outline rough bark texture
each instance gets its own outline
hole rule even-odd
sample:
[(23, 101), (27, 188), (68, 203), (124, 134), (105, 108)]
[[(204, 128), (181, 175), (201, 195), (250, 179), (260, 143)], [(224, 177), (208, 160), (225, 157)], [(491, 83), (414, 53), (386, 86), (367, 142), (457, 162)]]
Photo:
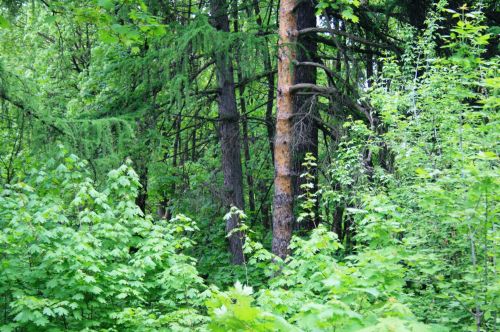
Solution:
[[(219, 129), (220, 135), (220, 142), (222, 153), (222, 167), (224, 179), (224, 202), (227, 208), (234, 206), (240, 209), (244, 209), (243, 194), (242, 169), (240, 148), (239, 125), (239, 115), (236, 104), (235, 87), (233, 75), (233, 67), (229, 56), (225, 52), (221, 52), (215, 55), (216, 70), (219, 90), (218, 101), (219, 115), (220, 125)], [(229, 32), (229, 23), (227, 11), (227, 4), (225, 0), (212, 0), (211, 4), (212, 24), (217, 30)], [(243, 249), (243, 241), (242, 236), (239, 232), (235, 232), (229, 238), (229, 249), (232, 255), (232, 261), (235, 265), (244, 263)], [(228, 233), (238, 226), (239, 222), (237, 215), (227, 220), (226, 229)]]
[(366, 72), (367, 86), (370, 87), (373, 85), (373, 78), (374, 70), (373, 72), (374, 67), (373, 54), (369, 54), (369, 52), (366, 56)]
[[(172, 165), (172, 170), (177, 170), (178, 162), (177, 164), (177, 159), (180, 143), (181, 145), (181, 127), (182, 117), (180, 113), (174, 120), (175, 134), (174, 144), (173, 148)], [(167, 192), (164, 192), (162, 199), (159, 206), (157, 210), (158, 218), (163, 219), (170, 220), (172, 216), (170, 207), (171, 201)], [(172, 182), (170, 190), (170, 195), (174, 195), (176, 191), (176, 182)], [(165, 154), (165, 159), (169, 158), (168, 157), (168, 153)]]
[[(267, 44), (263, 50), (264, 63), (264, 67), (265, 71), (269, 73), (267, 76), (268, 88), (266, 111), (265, 116), (267, 133), (268, 137), (271, 157), (274, 164), (274, 121), (273, 114), (275, 90), (274, 77), (274, 73), (272, 72), (272, 68), (271, 57), (268, 49)], [(253, 4), (254, 10), (256, 17), (256, 21), (259, 27), (258, 29), (259, 33), (264, 33), (262, 19), (258, 0), (254, 0)]]
[(296, 56), (293, 44), (296, 40), (297, 29), (294, 11), (296, 4), (296, 0), (282, 0), (279, 9), (279, 40), (278, 63), (278, 87), (276, 131), (274, 148), (275, 162), (275, 185), (273, 217), (273, 229), (272, 252), (283, 259), (289, 254), (289, 247), (294, 219), (293, 210), (292, 165), (292, 135), (293, 97), (289, 87), (294, 84), (293, 62)]
[[(243, 139), (245, 162), (245, 167), (246, 175), (248, 190), (248, 198), (249, 208), (250, 212), (254, 213), (256, 209), (255, 204), (254, 180), (253, 177), (252, 172), (250, 168), (251, 163), (250, 146), (248, 132), (248, 121), (245, 115), (243, 122)], [(242, 105), (245, 105), (242, 97)]]
[(135, 201), (136, 205), (140, 208), (143, 213), (147, 213), (146, 212), (148, 185), (148, 179), (147, 168), (145, 165), (141, 167), (135, 167), (138, 171), (139, 175), (139, 181), (141, 185), (137, 196)]
[[(315, 96), (295, 94), (294, 99), (294, 131), (293, 136), (294, 140), (293, 145), (293, 183), (294, 197), (296, 198), (304, 193), (301, 187), (306, 179), (299, 176), (307, 171), (302, 164), (307, 153), (311, 152), (316, 159), (318, 155), (318, 128), (314, 117), (318, 118), (317, 110), (314, 104)], [(316, 42), (313, 36), (307, 34), (303, 35), (299, 35), (297, 42), (297, 62), (318, 62), (317, 57), (317, 47)], [(302, 0), (296, 9), (297, 17), (297, 30), (316, 27), (315, 5), (313, 0)], [(296, 66), (294, 84), (305, 83), (316, 84), (316, 67), (312, 66)], [(296, 225), (296, 229), (312, 229), (316, 224), (316, 220), (304, 220), (300, 225)]]
[[(249, 168), (251, 163), (250, 145), (248, 131), (248, 122), (246, 104), (244, 96), (245, 89), (240, 58), (237, 52), (236, 53), (237, 74), (239, 98), (241, 112), (243, 115), (242, 119), (243, 139), (244, 161), (248, 192), (248, 204), (250, 212), (255, 213), (255, 200), (254, 181), (251, 169)], [(234, 32), (239, 32), (238, 11), (238, 1), (234, 0), (233, 5), (233, 12), (235, 15), (233, 21), (233, 26)]]

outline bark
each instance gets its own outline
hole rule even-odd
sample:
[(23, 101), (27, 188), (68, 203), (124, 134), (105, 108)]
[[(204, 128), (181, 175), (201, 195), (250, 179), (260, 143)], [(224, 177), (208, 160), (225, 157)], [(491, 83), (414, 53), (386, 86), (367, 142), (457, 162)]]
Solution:
[(258, 186), (259, 191), (263, 194), (263, 196), (261, 200), (259, 211), (257, 212), (257, 216), (261, 213), (262, 219), (262, 223), (265, 229), (267, 230), (271, 229), (271, 224), (270, 207), (268, 197), (269, 192), (271, 188), (270, 186), (266, 185), (266, 181), (259, 181)]
[[(222, 152), (222, 168), (224, 179), (224, 203), (228, 209), (232, 206), (242, 209), (244, 208), (243, 195), (242, 167), (241, 162), (239, 127), (239, 115), (236, 104), (235, 87), (233, 75), (233, 67), (227, 52), (219, 52), (218, 54), (214, 54), (215, 58), (216, 70), (219, 92), (218, 97), (220, 143)], [(225, 0), (211, 0), (211, 4), (212, 24), (217, 30), (222, 31), (229, 32), (229, 21), (227, 11), (227, 4)], [(233, 264), (241, 264), (244, 262), (242, 233), (238, 232), (234, 232), (229, 238), (229, 249), (232, 255), (232, 260)], [(239, 225), (239, 220), (237, 216), (227, 219), (226, 228), (226, 232), (230, 232)]]
[[(266, 44), (263, 50), (263, 61), (265, 72), (269, 73), (267, 76), (267, 98), (265, 118), (266, 129), (272, 164), (274, 164), (274, 147), (275, 125), (275, 120), (273, 115), (275, 92), (275, 84), (274, 73), (270, 53), (267, 44), (268, 39), (266, 37)], [(262, 221), (265, 229), (271, 229), (270, 200), (267, 199), (270, 187), (269, 189), (263, 181), (260, 181), (258, 187), (260, 192), (264, 194), (259, 210), (262, 212)], [(256, 18), (256, 22), (258, 26), (258, 33), (265, 36), (264, 26), (259, 4), (259, 0), (253, 0), (253, 7)], [(274, 1), (269, 1), (269, 10), (271, 10)], [(269, 13), (269, 20), (271, 16)]]
[(148, 130), (153, 127), (154, 121), (154, 116), (148, 115), (141, 121), (137, 121), (138, 137), (146, 137), (145, 141), (141, 144), (135, 147), (134, 159), (135, 163), (134, 167), (138, 173), (140, 186), (135, 202), (139, 207), (145, 215), (148, 201), (148, 166), (150, 159), (151, 152), (149, 148), (150, 139), (147, 135)]
[[(248, 132), (248, 121), (245, 115), (243, 122), (243, 142), (244, 146), (245, 166), (246, 175), (248, 188), (248, 193), (249, 197), (248, 198), (249, 208), (251, 212), (255, 212), (255, 200), (254, 185), (254, 181), (252, 173), (249, 167), (251, 163), (250, 150)], [(242, 100), (242, 105), (244, 105), (244, 100)], [(243, 106), (242, 109), (243, 112)]]
[(275, 163), (275, 189), (273, 202), (274, 206), (273, 213), (273, 231), (272, 252), (283, 259), (290, 253), (288, 247), (290, 242), (294, 218), (293, 211), (292, 166), (292, 137), (293, 97), (289, 88), (294, 82), (294, 74), (292, 65), (296, 57), (295, 50), (291, 44), (296, 41), (297, 29), (297, 21), (294, 12), (297, 0), (282, 0), (279, 9), (279, 39), (278, 62), (278, 86), (276, 131), (274, 147)]
[[(305, 183), (305, 178), (299, 176), (307, 171), (302, 164), (307, 153), (311, 152), (316, 159), (318, 156), (318, 128), (315, 120), (318, 116), (316, 108), (313, 102), (315, 97), (314, 95), (295, 94), (294, 98), (293, 157), (293, 188), (295, 200), (305, 192), (300, 186)], [(317, 62), (317, 47), (315, 39), (309, 34), (299, 35), (297, 42), (297, 62)], [(316, 27), (316, 23), (315, 6), (312, 0), (305, 0), (300, 2), (296, 9), (297, 17), (297, 30)], [(297, 66), (295, 69), (295, 84), (307, 83), (316, 84), (316, 66)], [(295, 228), (310, 229), (317, 225), (316, 220), (305, 220), (299, 225), (295, 225)], [(315, 185), (312, 190), (315, 191), (317, 186), (317, 180)], [(311, 172), (315, 173), (314, 168)]]
[(370, 87), (373, 85), (373, 72), (374, 74), (373, 67), (374, 67), (373, 54), (367, 54), (366, 57), (366, 72), (367, 86)]
[(184, 142), (184, 146), (181, 161), (181, 165), (185, 165), (185, 164), (189, 159), (189, 137), (187, 132), (186, 135)]
[(343, 238), (342, 227), (344, 208), (341, 206), (336, 206), (333, 215), (333, 231), (337, 234), (338, 238), (341, 243), (343, 242)]
[[(172, 161), (172, 169), (177, 172), (177, 165), (178, 167), (177, 158), (179, 153), (179, 149), (181, 142), (181, 129), (182, 115), (178, 114), (174, 120), (175, 134), (173, 150)], [(170, 206), (171, 201), (167, 193), (164, 191), (162, 199), (159, 206), (157, 210), (158, 218), (163, 219), (170, 220), (172, 216)], [(170, 191), (171, 195), (175, 195), (176, 188), (176, 184), (174, 181), (171, 186)], [(166, 153), (165, 158), (166, 159), (168, 155)]]
[(195, 124), (194, 128), (192, 132), (192, 142), (191, 159), (192, 161), (196, 161), (197, 157), (196, 152), (196, 148), (197, 132), (198, 120), (196, 119), (194, 120)]
[(418, 29), (425, 29), (425, 21), (429, 8), (431, 8), (432, 2), (428, 0), (421, 0), (419, 1), (408, 1), (404, 3), (403, 7), (406, 7), (407, 12), (410, 24)]
[[(263, 56), (264, 58), (264, 67), (265, 71), (269, 73), (267, 76), (268, 91), (267, 96), (267, 101), (265, 117), (266, 122), (266, 126), (268, 138), (272, 161), (274, 164), (274, 123), (273, 112), (274, 102), (273, 102), (275, 94), (274, 72), (272, 70), (272, 66), (271, 59), (268, 48), (267, 47), (267, 43), (263, 50), (264, 52)], [(254, 0), (253, 5), (256, 17), (256, 22), (259, 27), (258, 32), (262, 34), (264, 33), (263, 26), (262, 18), (260, 13), (259, 0)]]
[(140, 208), (143, 213), (146, 213), (147, 197), (148, 181), (147, 166), (143, 164), (141, 164), (141, 166), (135, 168), (138, 170), (139, 176), (139, 181), (141, 185), (139, 189), (139, 191), (135, 201), (136, 205)]
[[(241, 111), (243, 115), (242, 122), (243, 136), (244, 161), (248, 191), (248, 198), (249, 208), (252, 213), (256, 212), (255, 211), (255, 200), (254, 181), (252, 173), (249, 167), (251, 163), (250, 148), (248, 133), (248, 122), (247, 115), (246, 102), (244, 97), (245, 85), (243, 82), (242, 65), (238, 53), (236, 53), (237, 72), (238, 84), (239, 99)], [(239, 32), (238, 13), (238, 1), (234, 0), (234, 5), (233, 12), (235, 13), (233, 23), (233, 28), (235, 32)]]

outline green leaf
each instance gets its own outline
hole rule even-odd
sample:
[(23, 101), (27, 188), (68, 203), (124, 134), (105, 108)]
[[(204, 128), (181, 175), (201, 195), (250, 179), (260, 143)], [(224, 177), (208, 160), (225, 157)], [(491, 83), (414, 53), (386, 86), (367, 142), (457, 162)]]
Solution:
[(53, 312), (59, 316), (67, 316), (69, 312), (64, 308), (62, 307), (58, 307), (53, 309)]
[(109, 11), (113, 9), (114, 7), (114, 1), (112, 0), (98, 0), (98, 5), (105, 9)]
[(477, 157), (478, 159), (487, 160), (497, 160), (498, 158), (497, 154), (493, 152), (489, 151), (482, 151), (478, 153)]
[(345, 9), (341, 12), (341, 15), (344, 19), (352, 21), (353, 23), (357, 23), (359, 22), (359, 18), (355, 15), (352, 9), (352, 8), (349, 7)]
[(0, 28), (10, 28), (10, 24), (9, 21), (2, 16), (0, 14)]
[(51, 16), (47, 16), (45, 19), (45, 22), (49, 24), (51, 24), (57, 21), (58, 16), (52, 15)]

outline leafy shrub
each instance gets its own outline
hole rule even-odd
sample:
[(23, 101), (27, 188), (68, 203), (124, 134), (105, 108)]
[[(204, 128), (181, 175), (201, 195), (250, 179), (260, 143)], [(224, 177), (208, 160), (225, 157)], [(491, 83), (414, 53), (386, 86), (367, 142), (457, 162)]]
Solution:
[(192, 331), (207, 320), (199, 314), (203, 297), (200, 293), (204, 288), (202, 280), (197, 273), (194, 260), (180, 252), (193, 244), (187, 234), (197, 229), (193, 221), (181, 215), (170, 222), (153, 222), (149, 216), (144, 216), (134, 202), (139, 184), (137, 176), (128, 164), (108, 173), (108, 180), (103, 190), (99, 191), (83, 170), (85, 165), (76, 156), (60, 154), (59, 159), (38, 170), (32, 170), (23, 182), (6, 187), (0, 195), (1, 258), (0, 290), (3, 331), (20, 330), (83, 330), (156, 331), (160, 326)]
[[(404, 299), (403, 293), (405, 269), (401, 262), (402, 256), (396, 246), (364, 251), (343, 261), (335, 259), (336, 252), (342, 247), (338, 241), (335, 233), (327, 231), (321, 224), (312, 234), (308, 241), (295, 236), (291, 246), (294, 251), (292, 255), (269, 282), (269, 287), (260, 289), (254, 296), (252, 288), (236, 283), (234, 287), (225, 292), (212, 288), (212, 298), (207, 302), (212, 321), (210, 327), (216, 331), (375, 331), (437, 331), (441, 328), (423, 325), (399, 299)], [(274, 257), (268, 264), (279, 264), (278, 258)]]

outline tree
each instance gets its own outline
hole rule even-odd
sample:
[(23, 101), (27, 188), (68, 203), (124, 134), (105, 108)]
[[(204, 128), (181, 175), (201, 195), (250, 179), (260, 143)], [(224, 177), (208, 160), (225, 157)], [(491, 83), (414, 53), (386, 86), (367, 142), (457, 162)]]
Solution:
[[(319, 116), (318, 108), (316, 104), (317, 95), (303, 94), (294, 94), (293, 140), (293, 182), (294, 200), (305, 193), (302, 186), (305, 182), (305, 178), (300, 176), (307, 171), (303, 165), (306, 154), (311, 153), (313, 157), (317, 159), (318, 155), (318, 133), (317, 120)], [(317, 43), (314, 37), (306, 34), (307, 35), (298, 35), (296, 51), (297, 52), (294, 82), (296, 84), (304, 83), (311, 84), (316, 84), (316, 67), (306, 63), (317, 62)], [(315, 5), (313, 0), (307, 0), (298, 2), (296, 11), (297, 15), (297, 30), (316, 27), (316, 22)], [(310, 229), (316, 224), (316, 220), (309, 218), (303, 221), (304, 225), (295, 225), (295, 228), (303, 228)], [(312, 191), (316, 190), (317, 181), (314, 181)], [(311, 173), (316, 173), (313, 169)]]
[[(236, 103), (235, 88), (233, 73), (233, 67), (231, 59), (229, 55), (222, 52), (214, 52), (216, 67), (216, 71), (218, 83), (218, 105), (220, 125), (219, 127), (220, 135), (220, 143), (222, 154), (222, 167), (224, 178), (224, 200), (227, 208), (234, 206), (240, 209), (244, 209), (242, 170), (240, 146), (239, 121), (240, 118)], [(217, 30), (228, 33), (229, 31), (229, 21), (227, 11), (228, 6), (225, 0), (212, 0), (211, 4), (212, 24)], [(229, 249), (232, 255), (232, 261), (235, 265), (244, 263), (243, 248), (243, 240), (240, 232), (234, 232), (229, 237)], [(231, 233), (239, 224), (239, 219), (237, 215), (233, 215), (226, 223), (226, 232)]]
[(279, 15), (279, 39), (278, 62), (278, 86), (276, 130), (274, 147), (275, 165), (273, 212), (273, 229), (272, 252), (283, 259), (290, 253), (288, 248), (291, 237), (294, 218), (293, 207), (292, 164), (292, 136), (293, 98), (291, 88), (294, 82), (294, 70), (293, 65), (296, 55), (293, 44), (296, 40), (297, 30), (297, 20), (294, 12), (296, 5), (296, 0), (284, 0), (280, 2)]

